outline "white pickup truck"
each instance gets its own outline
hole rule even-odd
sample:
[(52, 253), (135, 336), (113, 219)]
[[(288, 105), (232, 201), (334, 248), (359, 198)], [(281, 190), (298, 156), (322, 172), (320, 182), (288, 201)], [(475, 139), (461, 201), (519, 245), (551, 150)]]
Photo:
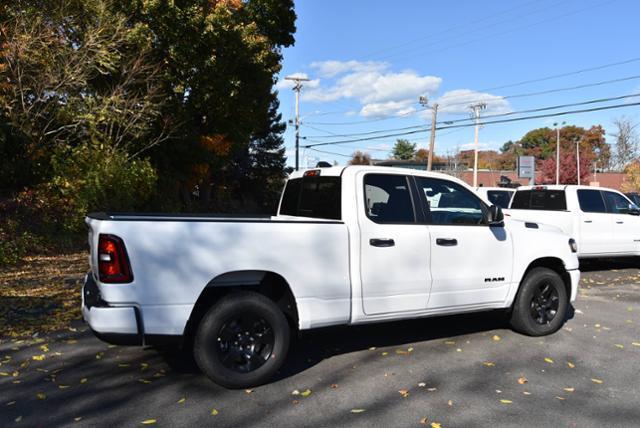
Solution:
[(624, 194), (612, 189), (586, 186), (566, 185), (549, 185), (547, 186), (526, 186), (518, 188), (512, 199), (507, 215), (515, 219), (538, 222), (559, 227), (564, 232), (575, 239), (578, 247), (578, 257), (583, 258), (634, 256), (640, 255), (640, 210)]
[(208, 216), (144, 215), (98, 213), (88, 215), (91, 269), (83, 289), (83, 316), (97, 336), (112, 343), (137, 345), (176, 342), (193, 351), (197, 364), (213, 381), (226, 387), (240, 388), (267, 382), (284, 361), (291, 332), (333, 325), (366, 323), (486, 310), (507, 310), (513, 329), (529, 335), (545, 335), (557, 331), (566, 320), (567, 310), (576, 297), (580, 273), (573, 240), (556, 229), (531, 222), (504, 221), (501, 208), (486, 205), (463, 181), (441, 174), (386, 167), (352, 166), (294, 172), (286, 184), (277, 216), (269, 218), (219, 218)]

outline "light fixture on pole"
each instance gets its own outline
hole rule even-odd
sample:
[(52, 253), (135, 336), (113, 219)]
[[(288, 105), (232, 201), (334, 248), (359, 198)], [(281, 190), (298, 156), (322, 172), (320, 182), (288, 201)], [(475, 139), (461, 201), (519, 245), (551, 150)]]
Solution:
[(299, 104), (300, 92), (302, 88), (302, 82), (311, 80), (310, 79), (297, 76), (289, 76), (284, 79), (289, 80), (294, 82), (293, 90), (294, 90), (296, 95), (295, 102), (295, 170), (297, 171), (299, 168), (299, 127), (300, 123), (299, 112)]

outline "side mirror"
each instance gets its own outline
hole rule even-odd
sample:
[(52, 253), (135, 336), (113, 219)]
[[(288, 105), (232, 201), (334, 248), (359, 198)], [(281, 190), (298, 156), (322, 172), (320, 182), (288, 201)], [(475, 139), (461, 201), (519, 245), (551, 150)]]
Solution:
[(640, 215), (640, 207), (632, 203), (633, 204), (629, 204), (628, 209), (628, 214), (637, 216)]
[(491, 205), (488, 212), (487, 219), (487, 224), (494, 226), (500, 226), (504, 225), (504, 215), (500, 206), (495, 205)]

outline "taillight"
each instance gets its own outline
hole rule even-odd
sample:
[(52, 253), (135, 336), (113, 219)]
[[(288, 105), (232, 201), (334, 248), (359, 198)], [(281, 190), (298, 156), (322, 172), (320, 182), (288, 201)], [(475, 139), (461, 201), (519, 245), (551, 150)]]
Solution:
[(98, 246), (98, 254), (99, 278), (102, 283), (125, 283), (132, 282), (133, 278), (126, 250), (122, 239), (114, 235), (104, 234), (100, 234)]

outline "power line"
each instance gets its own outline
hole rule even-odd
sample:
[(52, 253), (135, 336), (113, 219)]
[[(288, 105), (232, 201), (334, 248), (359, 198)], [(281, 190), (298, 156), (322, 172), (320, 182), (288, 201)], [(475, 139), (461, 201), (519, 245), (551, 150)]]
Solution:
[[(489, 115), (484, 116), (484, 119), (491, 118), (511, 116), (521, 114), (553, 110), (563, 108), (600, 103), (621, 100), (640, 96), (640, 93), (636, 93), (606, 98), (595, 99), (573, 103), (549, 106), (539, 108)], [(358, 137), (391, 132), (412, 130), (429, 131), (431, 128), (424, 125), (416, 125), (407, 127), (387, 129), (371, 131), (359, 133), (343, 134), (321, 135), (315, 135), (302, 137), (303, 139), (312, 141), (315, 139), (342, 137)], [(469, 121), (475, 119), (469, 118), (443, 121), (438, 121), (437, 124), (451, 124)], [(330, 132), (317, 128), (311, 128), (323, 132)], [(436, 130), (441, 129), (436, 126)]]
[[(536, 119), (543, 118), (561, 116), (571, 114), (585, 113), (590, 112), (637, 106), (639, 106), (640, 102), (634, 103), (618, 104), (609, 106), (596, 107), (588, 109), (574, 110), (554, 113), (529, 116), (518, 118), (505, 119), (490, 121), (483, 121), (479, 123), (483, 126), (486, 125)], [(369, 137), (348, 140), (318, 143), (301, 146), (302, 147), (309, 148), (318, 146), (342, 144), (363, 141), (367, 141), (384, 138), (411, 135), (419, 132), (423, 132), (425, 129), (420, 130), (410, 131), (402, 133), (388, 134), (383, 136)], [(438, 127), (436, 128), (437, 130), (469, 127), (477, 125), (474, 123), (469, 124), (453, 125)]]

